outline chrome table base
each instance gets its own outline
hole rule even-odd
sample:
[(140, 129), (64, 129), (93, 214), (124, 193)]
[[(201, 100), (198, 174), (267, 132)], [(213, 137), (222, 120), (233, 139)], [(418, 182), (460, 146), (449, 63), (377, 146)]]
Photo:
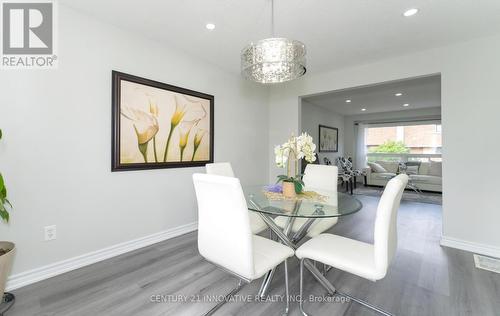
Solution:
[[(309, 228), (317, 218), (309, 218), (292, 237), (288, 236), (295, 221), (295, 217), (289, 217), (284, 229), (281, 229), (268, 214), (260, 212), (258, 213), (264, 221), (277, 236), (282, 243), (295, 250), (297, 249), (297, 243), (305, 237)], [(331, 295), (335, 294), (335, 289), (324, 276), (313, 264), (308, 261), (305, 265), (306, 267), (327, 291)], [(268, 272), (265, 276), (262, 284), (258, 293), (259, 297), (264, 300), (267, 294), (274, 275), (274, 269)], [(314, 214), (321, 214), (323, 211), (321, 206), (318, 206)], [(296, 209), (300, 206), (300, 201), (297, 202)], [(255, 206), (260, 209), (260, 207), (254, 203)]]

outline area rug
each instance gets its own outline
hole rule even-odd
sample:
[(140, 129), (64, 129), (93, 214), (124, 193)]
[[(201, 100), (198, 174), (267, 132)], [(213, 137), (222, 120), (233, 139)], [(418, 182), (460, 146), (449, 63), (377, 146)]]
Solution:
[[(412, 190), (406, 189), (401, 200), (405, 200), (403, 201), (417, 202), (435, 204), (442, 205), (442, 193), (425, 192), (421, 193), (423, 194), (418, 194)], [(383, 191), (384, 187), (375, 187), (369, 186), (365, 187), (363, 184), (358, 184), (357, 188), (353, 190), (353, 195), (364, 195), (371, 196), (380, 197)], [(343, 188), (340, 186), (338, 187), (339, 192), (345, 192), (345, 185)]]

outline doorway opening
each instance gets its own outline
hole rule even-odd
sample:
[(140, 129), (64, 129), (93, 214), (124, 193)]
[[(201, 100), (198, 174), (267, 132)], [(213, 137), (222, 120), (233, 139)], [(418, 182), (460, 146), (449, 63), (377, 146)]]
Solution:
[[(409, 174), (411, 184), (405, 192), (404, 199), (427, 203), (442, 204), (442, 148), (443, 150), (441, 115), (441, 74), (411, 78), (365, 86), (357, 87), (301, 97), (300, 126), (302, 132), (306, 132), (312, 136), (318, 148), (318, 163), (338, 165), (340, 174), (346, 166), (340, 166), (342, 159), (351, 161), (352, 168), (358, 172), (358, 176), (352, 180), (353, 193), (379, 196), (385, 185), (391, 178), (400, 173)], [(320, 126), (327, 128), (328, 138)], [(347, 191), (351, 189), (348, 184)]]

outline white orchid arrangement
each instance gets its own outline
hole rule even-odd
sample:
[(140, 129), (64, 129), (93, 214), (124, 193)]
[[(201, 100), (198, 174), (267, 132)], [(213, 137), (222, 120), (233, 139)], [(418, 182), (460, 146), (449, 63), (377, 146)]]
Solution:
[[(293, 182), (294, 184), (296, 193), (300, 193), (302, 191), (304, 184), (302, 180), (302, 176), (299, 172), (298, 167), (298, 160), (304, 159), (310, 163), (314, 162), (317, 158), (315, 153), (316, 147), (311, 136), (306, 133), (302, 133), (301, 135), (296, 137), (292, 136), (288, 141), (281, 145), (275, 146), (275, 161), (277, 166), (281, 168), (286, 168), (286, 175), (278, 175), (278, 182)], [(294, 164), (292, 167), (292, 161)]]

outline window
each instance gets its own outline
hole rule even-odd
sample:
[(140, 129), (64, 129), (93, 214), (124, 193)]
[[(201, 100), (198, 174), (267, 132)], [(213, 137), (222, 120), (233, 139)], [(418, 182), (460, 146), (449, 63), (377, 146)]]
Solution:
[[(368, 153), (395, 153), (394, 158), (387, 157), (388, 160), (398, 160), (398, 154), (413, 154), (441, 154), (442, 145), (441, 124), (410, 125), (404, 124), (396, 126), (376, 127), (368, 127), (366, 130), (365, 144)], [(432, 158), (434, 160), (441, 160), (435, 156), (436, 159)], [(413, 160), (419, 158), (411, 158)]]

